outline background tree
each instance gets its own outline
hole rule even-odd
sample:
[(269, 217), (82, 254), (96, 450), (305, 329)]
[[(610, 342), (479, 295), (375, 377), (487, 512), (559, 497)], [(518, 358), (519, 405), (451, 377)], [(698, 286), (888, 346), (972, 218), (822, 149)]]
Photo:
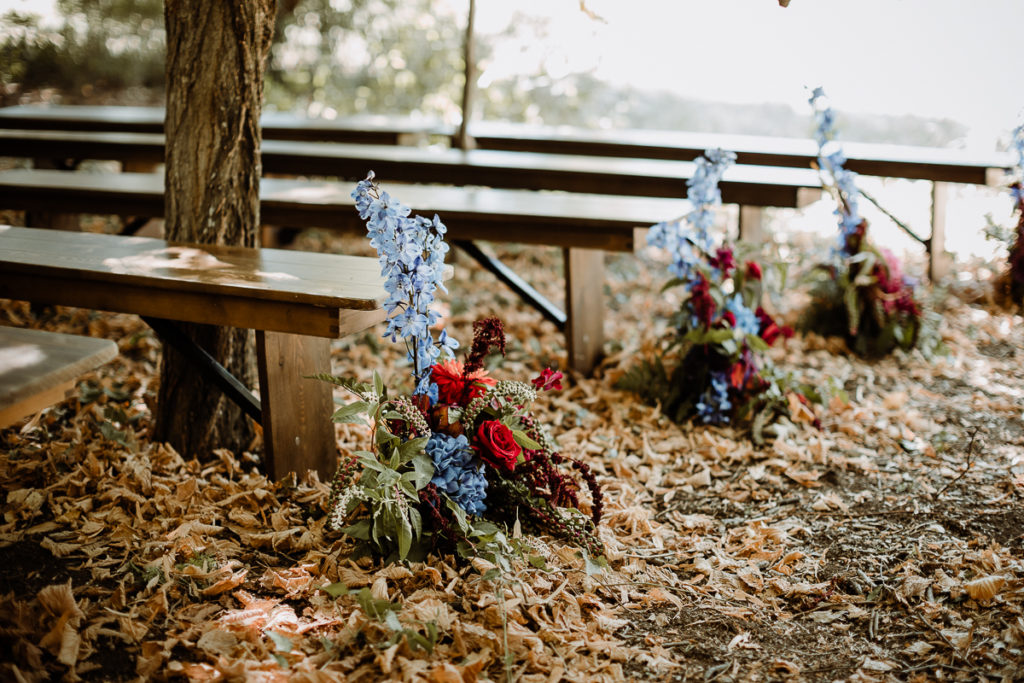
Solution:
[[(264, 67), (274, 30), (275, 0), (166, 0), (167, 51), (165, 237), (175, 241), (255, 246), (259, 223), (260, 131)], [(217, 446), (242, 451), (252, 439), (252, 430), (245, 415), (167, 345), (162, 356), (155, 438), (169, 442), (184, 455), (204, 455)], [(255, 385), (255, 345), (250, 331), (191, 324), (186, 331), (247, 386)]]

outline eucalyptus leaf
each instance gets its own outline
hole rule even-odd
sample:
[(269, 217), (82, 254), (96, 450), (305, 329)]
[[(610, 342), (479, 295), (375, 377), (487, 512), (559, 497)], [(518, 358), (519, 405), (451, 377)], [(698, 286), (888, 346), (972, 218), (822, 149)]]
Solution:
[(347, 535), (357, 539), (366, 541), (370, 540), (371, 521), (368, 519), (364, 519), (342, 529), (341, 532)]
[(747, 334), (745, 338), (748, 347), (754, 351), (763, 353), (768, 351), (770, 348), (766, 341), (759, 336), (754, 334)]
[(341, 582), (336, 582), (320, 587), (320, 590), (335, 598), (347, 595), (349, 592), (347, 585)]
[(410, 522), (402, 515), (398, 527), (398, 551), (400, 559), (404, 560), (407, 556), (411, 547), (413, 538), (413, 532)]
[(394, 611), (388, 610), (384, 616), (384, 624), (393, 631), (400, 632), (404, 630), (402, 625)]
[(512, 430), (514, 440), (522, 447), (531, 450), (537, 450), (541, 448), (540, 444), (532, 439), (531, 439), (523, 430)]
[(403, 464), (411, 460), (418, 455), (423, 453), (429, 437), (419, 437), (405, 441), (399, 446), (398, 451), (400, 455), (400, 463)]
[(367, 411), (370, 405), (365, 401), (355, 401), (342, 407), (335, 411), (331, 418), (333, 422), (341, 424), (357, 424), (370, 425), (363, 416)]
[(271, 639), (275, 646), (277, 652), (281, 652), (286, 653), (291, 652), (294, 647), (293, 643), (290, 639), (283, 635), (274, 631), (267, 631), (266, 634)]

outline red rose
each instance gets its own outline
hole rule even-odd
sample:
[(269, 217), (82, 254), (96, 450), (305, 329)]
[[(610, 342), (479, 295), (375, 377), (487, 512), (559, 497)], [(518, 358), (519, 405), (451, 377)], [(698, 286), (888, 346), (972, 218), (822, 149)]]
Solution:
[(508, 426), (496, 420), (487, 420), (480, 424), (476, 434), (481, 456), (491, 464), (497, 466), (501, 466), (510, 471), (514, 470), (518, 457), (523, 449), (515, 442), (512, 431)]
[(748, 261), (746, 264), (746, 273), (747, 277), (756, 280), (762, 280), (762, 270), (758, 263), (754, 261)]
[(723, 314), (722, 318), (729, 326), (735, 328), (736, 323), (736, 319), (735, 314), (731, 311), (727, 311)]
[(461, 404), (483, 394), (486, 386), (493, 386), (497, 381), (487, 376), (487, 371), (480, 369), (465, 375), (462, 364), (452, 359), (431, 366), (431, 377), (438, 388), (438, 404)]

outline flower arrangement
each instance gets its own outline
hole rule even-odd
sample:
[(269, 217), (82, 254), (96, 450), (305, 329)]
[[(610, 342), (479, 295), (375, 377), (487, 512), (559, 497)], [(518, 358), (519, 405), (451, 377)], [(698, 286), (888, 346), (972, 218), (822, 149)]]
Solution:
[(483, 363), (491, 352), (505, 353), (505, 336), (502, 323), (494, 317), (475, 322), (473, 343), (464, 362), (453, 359), (458, 343), (443, 330), (435, 340), (430, 331), (440, 317), (431, 308), (435, 291), (442, 288), (445, 225), (437, 218), (409, 217), (410, 210), (378, 188), (371, 174), (353, 193), (361, 219), (366, 220), (371, 243), (377, 249), (389, 296), (387, 337), (406, 342), (412, 367), (414, 391), (408, 395), (392, 395), (377, 372), (370, 384), (322, 374), (318, 377), (348, 389), (357, 399), (339, 409), (332, 418), (337, 422), (364, 423), (372, 428), (372, 448), (344, 459), (332, 482), (328, 526), (355, 539), (363, 551), (392, 560), (421, 558), (431, 551), (455, 552), (462, 557), (500, 554), (508, 549), (507, 530), (517, 525), (523, 530), (548, 533), (574, 543), (593, 555), (602, 553), (595, 531), (602, 515), (602, 493), (588, 465), (560, 453), (557, 444), (530, 409), (539, 392), (560, 389), (562, 374), (548, 368), (529, 383), (491, 378)]
[(802, 316), (800, 328), (826, 335), (844, 336), (853, 351), (865, 357), (879, 357), (898, 347), (909, 350), (918, 343), (924, 320), (923, 309), (915, 290), (916, 280), (904, 274), (897, 258), (889, 250), (875, 248), (867, 237), (868, 223), (859, 213), (860, 194), (856, 183), (857, 175), (845, 168), (846, 158), (837, 140), (835, 116), (821, 87), (814, 89), (809, 101), (815, 113), (817, 142), (819, 151), (817, 164), (825, 186), (836, 198), (839, 233), (836, 244), (832, 249), (830, 262), (816, 267), (812, 273), (811, 303)]
[(1010, 192), (1019, 218), (1015, 229), (1006, 241), (1010, 246), (1005, 270), (996, 281), (997, 293), (1002, 300), (1024, 307), (1024, 123), (1014, 129), (1011, 147), (1017, 154), (1017, 166), (1015, 176), (1010, 185)]
[(721, 203), (719, 180), (736, 155), (722, 150), (710, 150), (697, 160), (697, 170), (688, 183), (688, 198), (694, 209), (682, 218), (652, 226), (646, 243), (666, 250), (672, 259), (668, 268), (672, 278), (664, 288), (682, 287), (686, 296), (671, 321), (672, 332), (659, 357), (632, 367), (617, 385), (636, 392), (649, 401), (660, 401), (662, 411), (676, 423), (694, 419), (706, 424), (726, 424), (751, 419), (756, 440), (761, 441), (761, 429), (781, 415), (789, 414), (791, 406), (808, 404), (803, 394), (789, 389), (790, 379), (775, 369), (763, 353), (781, 337), (793, 336), (790, 328), (779, 325), (761, 305), (764, 273), (760, 264), (750, 259), (739, 265), (734, 246), (718, 243), (711, 234), (715, 207)]

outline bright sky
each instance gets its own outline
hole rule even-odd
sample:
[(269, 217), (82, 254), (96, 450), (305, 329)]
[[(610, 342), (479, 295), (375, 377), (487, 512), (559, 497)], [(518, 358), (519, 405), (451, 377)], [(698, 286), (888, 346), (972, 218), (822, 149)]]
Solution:
[[(586, 6), (608, 23), (595, 22), (579, 10), (579, 0), (478, 0), (478, 32), (499, 32), (516, 12), (553, 19), (551, 38), (542, 45), (506, 47), (484, 78), (521, 68), (524, 63), (544, 63), (552, 77), (572, 71), (588, 71), (614, 82), (675, 91), (689, 97), (716, 101), (789, 103), (797, 112), (806, 108), (805, 86), (824, 85), (836, 110), (951, 117), (972, 127), (968, 145), (991, 150), (997, 137), (1015, 126), (1024, 107), (1024, 89), (1019, 86), (1021, 28), (1024, 24), (1024, 0), (792, 0), (787, 9), (772, 0), (586, 0)], [(52, 13), (53, 0), (0, 0), (0, 9)], [(469, 0), (446, 0), (456, 10)]]
[(553, 17), (555, 54), (547, 57), (552, 68), (593, 69), (596, 76), (642, 87), (668, 89), (693, 98), (733, 102), (782, 102), (800, 111), (807, 107), (804, 86), (824, 85), (836, 110), (952, 117), (972, 127), (970, 144), (991, 149), (997, 135), (1015, 126), (1024, 104), (1024, 90), (1019, 85), (1024, 0), (794, 0), (784, 9), (774, 0), (586, 0), (586, 6), (608, 23), (595, 22), (579, 11), (578, 0), (478, 0), (478, 29), (482, 32), (499, 31), (516, 9), (532, 15)]

